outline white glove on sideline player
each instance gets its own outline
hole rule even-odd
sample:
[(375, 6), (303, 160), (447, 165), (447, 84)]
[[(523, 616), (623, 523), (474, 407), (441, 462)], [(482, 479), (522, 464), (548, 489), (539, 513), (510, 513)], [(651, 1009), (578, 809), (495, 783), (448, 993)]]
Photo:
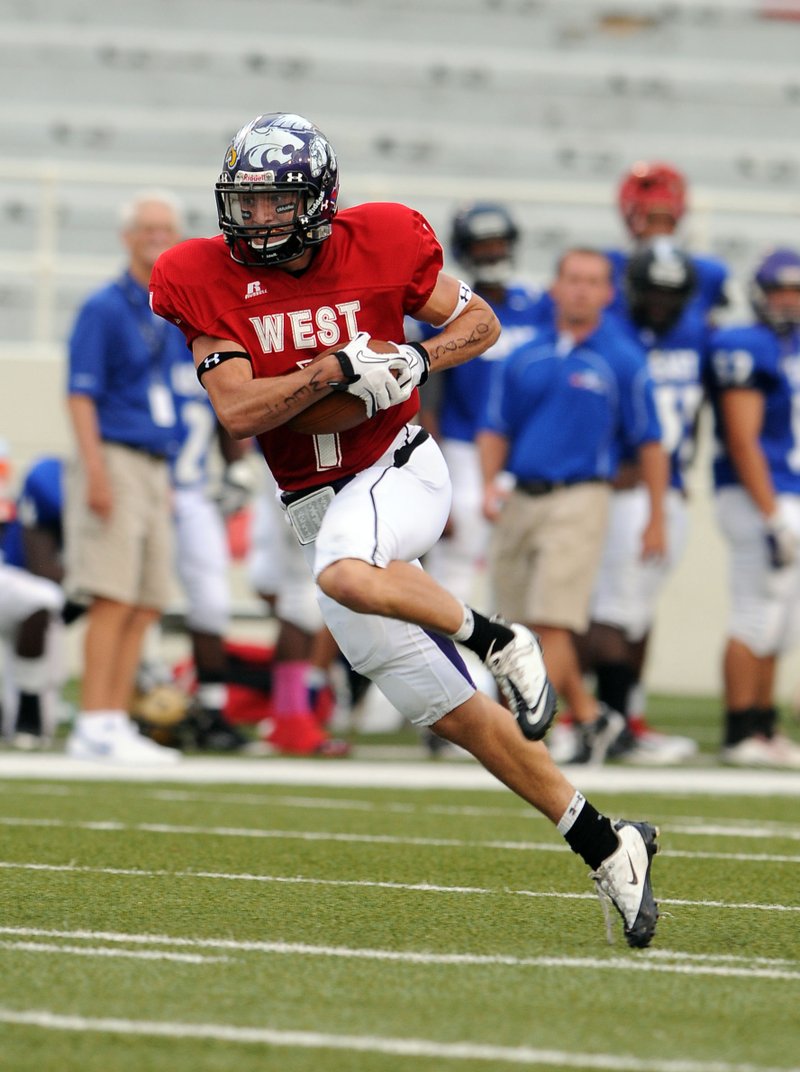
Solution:
[(779, 569), (789, 566), (795, 561), (798, 551), (798, 539), (793, 529), (781, 515), (778, 510), (773, 515), (765, 520), (765, 535), (771, 569)]
[(393, 373), (394, 364), (399, 361), (402, 368), (406, 363), (394, 353), (379, 353), (369, 348), (370, 335), (362, 331), (335, 354), (342, 370), (342, 380), (328, 382), (335, 391), (343, 391), (363, 399), (370, 419), (376, 413), (406, 400), (414, 388), (398, 382)]

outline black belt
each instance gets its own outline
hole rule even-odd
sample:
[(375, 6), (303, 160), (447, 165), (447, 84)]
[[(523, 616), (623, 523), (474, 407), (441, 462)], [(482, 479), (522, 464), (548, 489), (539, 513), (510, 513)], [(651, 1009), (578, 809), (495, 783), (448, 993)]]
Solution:
[(561, 481), (535, 480), (526, 481), (517, 479), (514, 489), (530, 496), (538, 496), (545, 495), (557, 490), (582, 484), (599, 483), (609, 483), (606, 479), (598, 477)]
[(166, 461), (166, 453), (154, 451), (148, 448), (130, 443), (107, 439), (102, 440), (112, 446), (121, 447), (134, 452), (145, 455), (154, 460), (162, 461)]
[[(352, 481), (357, 474), (351, 475), (321, 484), (295, 491), (283, 492), (280, 497), (283, 504), (287, 506), (325, 487), (331, 487), (336, 494)], [(430, 434), (423, 428), (414, 439), (395, 450), (393, 461), (393, 467), (402, 468), (409, 460), (413, 452), (421, 445), (430, 438)]]

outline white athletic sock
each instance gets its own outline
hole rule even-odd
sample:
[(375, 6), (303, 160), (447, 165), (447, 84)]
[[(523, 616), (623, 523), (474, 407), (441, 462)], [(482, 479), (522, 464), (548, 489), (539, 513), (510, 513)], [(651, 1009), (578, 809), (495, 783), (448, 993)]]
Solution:
[(89, 712), (81, 711), (78, 715), (75, 722), (75, 729), (83, 735), (93, 739), (104, 738), (119, 732), (127, 726), (129, 719), (126, 713), (118, 710), (95, 710)]

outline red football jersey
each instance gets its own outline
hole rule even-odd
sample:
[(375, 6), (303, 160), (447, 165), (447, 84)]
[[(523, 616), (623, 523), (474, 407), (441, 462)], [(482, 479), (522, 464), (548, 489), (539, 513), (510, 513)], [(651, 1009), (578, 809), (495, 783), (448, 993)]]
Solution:
[[(320, 245), (309, 268), (296, 276), (283, 269), (237, 264), (222, 237), (184, 241), (161, 255), (153, 270), (150, 287), (153, 311), (177, 323), (190, 343), (201, 334), (236, 341), (250, 356), (255, 377), (279, 376), (303, 366), (314, 356), (365, 331), (378, 340), (404, 341), (404, 314), (414, 314), (430, 298), (443, 262), (441, 248), (431, 227), (418, 212), (399, 204), (373, 203), (342, 210), (334, 220), (331, 236)], [(257, 436), (263, 453), (280, 488), (295, 491), (352, 474), (368, 466), (385, 451), (401, 427), (419, 410), (417, 390), (409, 400), (382, 412), (355, 428), (335, 435), (308, 436), (282, 426)]]

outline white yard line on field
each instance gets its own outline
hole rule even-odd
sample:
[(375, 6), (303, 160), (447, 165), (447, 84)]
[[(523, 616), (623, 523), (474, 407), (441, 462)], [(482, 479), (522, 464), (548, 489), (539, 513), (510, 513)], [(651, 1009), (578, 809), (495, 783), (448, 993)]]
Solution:
[[(425, 815), (547, 822), (542, 814), (529, 807), (498, 807), (467, 805), (444, 805), (378, 800), (364, 800), (307, 796), (295, 794), (221, 793), (192, 792), (187, 790), (137, 789), (137, 800), (149, 799), (177, 804), (192, 803), (215, 805), (250, 806), (267, 811), (272, 808), (281, 808), (317, 811), (354, 811), (371, 815), (390, 814)], [(800, 826), (778, 820), (760, 820), (758, 824), (751, 822), (743, 823), (740, 818), (709, 818), (698, 815), (673, 817), (657, 821), (663, 833), (677, 833), (689, 836), (711, 836), (800, 840)], [(19, 796), (90, 796), (96, 801), (97, 793), (94, 786), (68, 785), (20, 785), (12, 781), (0, 784), (0, 795)]]
[(610, 1072), (800, 1072), (797, 1068), (770, 1069), (763, 1065), (717, 1061), (642, 1059), (621, 1054), (570, 1053), (566, 1051), (492, 1045), (475, 1042), (444, 1043), (422, 1039), (330, 1034), (319, 1032), (287, 1031), (265, 1027), (238, 1026), (226, 1024), (151, 1021), (114, 1018), (92, 1018), (60, 1014), (47, 1010), (14, 1010), (0, 1007), (0, 1022), (43, 1029), (78, 1032), (211, 1040), (233, 1043), (300, 1049), (321, 1049), (456, 1061), (483, 1061), (501, 1064), (606, 1070)]
[[(428, 883), (408, 883), (387, 881), (331, 879), (302, 876), (281, 876), (260, 874), (195, 871), (175, 871), (96, 867), (72, 864), (47, 864), (27, 862), (0, 861), (0, 870), (24, 870), (54, 873), (87, 874), (139, 879), (160, 878), (221, 881), (350, 888), (366, 888), (451, 895), (510, 896), (522, 896), (535, 899), (596, 900), (596, 894), (592, 892), (565, 892), (467, 886), (447, 886)], [(771, 912), (800, 912), (800, 905), (789, 905), (778, 903), (749, 903), (680, 899), (659, 897), (659, 904), (672, 906)]]
[[(105, 947), (70, 946), (58, 944), (23, 941), (0, 941), (0, 949), (7, 949), (23, 952), (78, 955), (88, 957), (130, 958), (134, 959), (179, 962), (193, 964), (207, 964), (228, 962), (231, 958), (224, 956), (210, 956), (201, 954), (179, 953), (164, 951), (140, 950), (127, 950)], [(3, 929), (0, 933), (14, 933), (13, 929)], [(48, 934), (53, 932), (33, 932)]]
[[(66, 828), (98, 832), (132, 832), (205, 837), (225, 837), (273, 840), (294, 840), (310, 842), (326, 842), (464, 849), (472, 851), (478, 849), (529, 852), (569, 852), (568, 845), (560, 842), (537, 842), (510, 840), (472, 840), (375, 834), (363, 834), (323, 831), (299, 831), (263, 828), (217, 827), (156, 823), (125, 823), (114, 820), (66, 820), (47, 818), (0, 816), (0, 826), (15, 827)], [(758, 853), (732, 853), (697, 850), (682, 850), (670, 848), (665, 855), (690, 859), (711, 859), (736, 862), (800, 863), (800, 854)], [(693, 835), (702, 832), (699, 828), (692, 828)]]
[[(606, 957), (541, 955), (528, 957), (503, 954), (448, 953), (334, 946), (278, 941), (253, 941), (219, 938), (191, 938), (160, 935), (2, 927), (0, 933), (24, 938), (43, 937), (128, 944), (158, 945), (196, 949), (211, 949), (242, 953), (380, 961), (401, 964), (466, 967), (500, 965), (518, 968), (566, 968), (572, 970), (601, 970), (791, 981), (800, 981), (800, 962), (757, 957), (732, 961), (730, 957), (715, 958), (712, 954), (704, 958), (661, 950), (658, 956), (640, 952)], [(65, 948), (53, 945), (52, 952), (77, 952), (77, 947)]]

